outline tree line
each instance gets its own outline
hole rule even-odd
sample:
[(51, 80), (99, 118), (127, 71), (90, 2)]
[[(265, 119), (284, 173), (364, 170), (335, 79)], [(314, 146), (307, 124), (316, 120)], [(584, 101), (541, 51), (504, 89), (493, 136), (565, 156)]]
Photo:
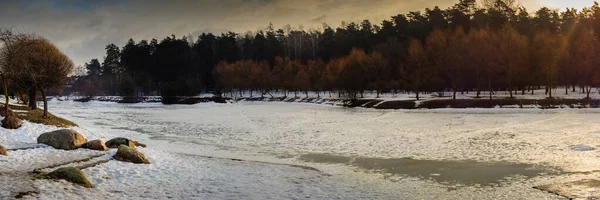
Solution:
[(211, 91), (217, 95), (247, 92), (263, 96), (275, 91), (284, 91), (286, 95), (313, 92), (320, 96), (325, 91), (340, 91), (350, 98), (358, 98), (367, 90), (375, 90), (377, 94), (404, 91), (418, 93), (451, 91), (454, 99), (458, 92), (475, 92), (478, 98), (485, 91), (491, 99), (496, 91), (508, 91), (511, 97), (545, 86), (548, 97), (553, 98), (553, 87), (565, 86), (565, 94), (578, 88), (589, 96), (593, 88), (600, 85), (600, 75), (596, 67), (600, 61), (600, 55), (597, 49), (600, 37), (600, 7), (597, 3), (581, 10), (567, 9), (561, 12), (544, 7), (531, 14), (523, 7), (517, 5), (514, 0), (459, 0), (454, 6), (444, 9), (437, 7), (397, 15), (376, 25), (365, 19), (360, 23), (343, 23), (335, 29), (324, 23), (322, 29), (305, 30), (287, 25), (277, 30), (271, 24), (264, 30), (242, 34), (230, 32), (220, 34), (204, 33), (197, 38), (169, 36), (159, 42), (155, 39), (136, 42), (131, 39), (121, 48), (113, 44), (106, 46), (106, 56), (101, 64), (96, 58), (85, 64), (87, 75), (78, 77), (71, 90), (81, 92), (87, 95), (113, 95), (132, 96), (143, 95), (186, 96), (195, 95), (204, 91)]

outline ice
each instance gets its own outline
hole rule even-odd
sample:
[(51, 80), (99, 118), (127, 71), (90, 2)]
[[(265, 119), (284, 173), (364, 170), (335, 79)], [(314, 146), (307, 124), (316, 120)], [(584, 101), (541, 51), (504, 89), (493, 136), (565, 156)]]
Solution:
[[(371, 184), (377, 185), (367, 191), (377, 191), (383, 199), (398, 195), (411, 199), (440, 197), (449, 198), (508, 199), (512, 198), (545, 199), (554, 197), (550, 194), (531, 189), (534, 185), (545, 184), (581, 176), (580, 172), (588, 173), (585, 177), (599, 177), (598, 172), (592, 172), (600, 162), (598, 158), (587, 152), (572, 151), (570, 147), (579, 144), (593, 145), (600, 143), (598, 111), (594, 109), (573, 109), (545, 110), (512, 108), (474, 109), (405, 110), (389, 111), (366, 109), (354, 109), (325, 105), (290, 103), (241, 102), (234, 104), (163, 105), (156, 103), (136, 104), (53, 102), (54, 113), (71, 119), (93, 133), (101, 132), (104, 137), (121, 136), (137, 138), (158, 152), (240, 159), (270, 163), (307, 165), (332, 175), (319, 180), (323, 185), (332, 184), (343, 189), (347, 183), (352, 187)], [(452, 186), (452, 193), (447, 190), (448, 185), (402, 176), (398, 177), (383, 175), (346, 166), (303, 162), (296, 158), (306, 153), (327, 153), (345, 156), (357, 156), (369, 158), (407, 158), (433, 160), (471, 160), (481, 162), (515, 162), (557, 169), (569, 173), (559, 176), (554, 175), (531, 178), (513, 178), (502, 187)], [(215, 172), (229, 174), (228, 168), (237, 165), (203, 158), (206, 163), (213, 163), (226, 171)], [(231, 192), (224, 189), (236, 185), (223, 185), (223, 191), (218, 195), (225, 195)], [(358, 194), (350, 194), (346, 197), (365, 197)], [(214, 196), (214, 198), (225, 198), (230, 196)], [(259, 196), (248, 196), (248, 198), (262, 198)], [(277, 196), (283, 198), (293, 198), (289, 196)], [(258, 168), (270, 168), (266, 165)], [(327, 193), (340, 191), (332, 190)], [(297, 172), (302, 174), (311, 172)]]
[[(76, 129), (89, 139), (110, 139), (116, 137), (129, 137), (147, 144), (149, 148), (139, 148), (153, 164), (141, 165), (112, 161), (83, 170), (95, 187), (88, 190), (62, 181), (38, 180), (26, 181), (17, 189), (0, 186), (0, 190), (25, 191), (33, 188), (41, 193), (33, 195), (40, 199), (80, 199), (81, 195), (89, 199), (142, 199), (147, 198), (168, 199), (400, 199), (554, 199), (559, 197), (531, 188), (534, 186), (600, 176), (596, 170), (600, 160), (595, 151), (574, 151), (570, 148), (580, 144), (592, 147), (600, 144), (600, 120), (597, 116), (600, 112), (594, 109), (569, 109), (547, 110), (507, 108), (479, 109), (401, 110), (389, 111), (366, 109), (350, 109), (336, 106), (293, 103), (242, 102), (230, 104), (163, 105), (159, 103), (121, 104), (106, 102), (91, 102), (51, 101), (50, 112), (80, 124)], [(390, 173), (342, 164), (309, 162), (299, 159), (303, 154), (324, 154), (380, 160), (408, 158), (436, 161), (473, 161), (480, 163), (508, 162), (553, 169), (561, 172), (533, 177), (514, 176), (501, 181), (498, 186), (468, 185), (435, 182), (442, 173), (430, 173), (432, 180), (400, 173)], [(64, 151), (43, 147), (9, 152), (11, 156), (0, 161), (0, 169), (11, 174), (22, 174), (34, 169), (102, 154), (87, 150)], [(16, 148), (35, 144), (35, 138), (40, 134), (57, 128), (25, 122), (23, 128), (13, 131), (2, 130), (0, 144)], [(110, 159), (115, 149), (93, 160)], [(14, 197), (14, 193), (0, 193), (1, 197)]]
[(597, 149), (597, 148), (589, 146), (583, 144), (579, 144), (577, 145), (576, 145), (572, 147), (571, 146), (571, 150), (576, 151), (593, 151)]

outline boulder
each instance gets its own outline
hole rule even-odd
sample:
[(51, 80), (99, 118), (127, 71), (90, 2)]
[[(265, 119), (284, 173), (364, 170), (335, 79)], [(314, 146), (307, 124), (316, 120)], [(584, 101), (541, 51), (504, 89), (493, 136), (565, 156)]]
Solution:
[(0, 147), (0, 155), (8, 156), (7, 151), (1, 144)]
[(117, 152), (113, 157), (117, 160), (126, 162), (130, 162), (138, 164), (150, 164), (150, 163), (146, 157), (134, 147), (133, 148), (125, 145), (121, 145), (120, 147), (119, 145)]
[[(5, 117), (5, 106), (0, 106), (0, 116)], [(11, 116), (16, 116), (14, 112), (9, 108), (8, 111), (8, 115)]]
[(135, 145), (134, 141), (126, 138), (118, 137), (107, 141), (106, 144), (107, 147), (110, 148), (118, 148), (122, 145), (125, 145), (130, 147), (135, 148), (136, 145)]
[(73, 150), (78, 148), (82, 146), (83, 144), (87, 143), (87, 139), (86, 139), (80, 134), (73, 130), (69, 129), (62, 129), (56, 131), (44, 133), (37, 138), (37, 142), (51, 146), (57, 149), (69, 150)]
[(104, 141), (100, 140), (91, 140), (81, 146), (81, 148), (85, 148), (93, 150), (103, 151), (107, 151), (108, 149), (105, 144)]
[(49, 173), (44, 176), (44, 178), (51, 179), (62, 179), (82, 186), (87, 188), (91, 188), (92, 186), (91, 184), (85, 175), (80, 169), (73, 167), (63, 167)]
[(1, 121), (2, 125), (1, 126), (6, 129), (17, 129), (21, 127), (22, 123), (22, 121), (14, 115), (10, 115), (6, 117)]
[(148, 146), (147, 145), (139, 142), (137, 141), (133, 141), (134, 144), (137, 148), (137, 146), (144, 147), (144, 148)]

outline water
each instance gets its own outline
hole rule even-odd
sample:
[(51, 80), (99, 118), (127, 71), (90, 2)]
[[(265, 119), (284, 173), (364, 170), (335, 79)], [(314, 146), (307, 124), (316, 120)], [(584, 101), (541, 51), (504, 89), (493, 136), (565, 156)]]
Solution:
[(451, 161), (429, 160), (420, 160), (408, 158), (380, 158), (358, 157), (352, 157), (329, 154), (303, 154), (298, 159), (309, 162), (332, 164), (344, 164), (366, 170), (371, 172), (414, 177), (432, 180), (439, 183), (446, 184), (475, 185), (486, 185), (491, 186), (498, 185), (513, 177), (530, 178), (548, 173), (547, 169), (537, 166), (526, 164), (502, 162), (494, 163), (487, 163), (472, 161)]

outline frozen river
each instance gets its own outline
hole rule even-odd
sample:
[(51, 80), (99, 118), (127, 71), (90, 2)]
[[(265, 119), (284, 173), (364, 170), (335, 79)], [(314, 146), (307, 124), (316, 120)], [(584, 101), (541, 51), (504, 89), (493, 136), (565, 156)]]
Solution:
[[(277, 169), (291, 165), (308, 166), (318, 170), (326, 176), (310, 176), (311, 170), (295, 170), (285, 173), (299, 173), (310, 178), (296, 180), (304, 187), (289, 186), (290, 190), (271, 192), (300, 193), (281, 198), (299, 198), (304, 197), (323, 198), (428, 199), (436, 198), (453, 199), (555, 199), (559, 197), (532, 188), (533, 186), (600, 176), (595, 172), (600, 161), (597, 150), (581, 151), (577, 147), (596, 148), (600, 143), (600, 111), (567, 109), (561, 110), (479, 109), (453, 110), (386, 111), (305, 104), (279, 103), (206, 104), (186, 105), (135, 104), (59, 102), (53, 101), (50, 105), (50, 111), (73, 121), (91, 132), (101, 135), (132, 137), (146, 143), (153, 149), (189, 157), (198, 156), (204, 160), (209, 157), (257, 161), (254, 165), (277, 165)], [(222, 193), (230, 191), (236, 184), (222, 186)], [(226, 171), (234, 166), (215, 163)], [(268, 184), (254, 189), (270, 191)], [(248, 198), (261, 198), (249, 194)], [(213, 197), (229, 197), (225, 194)], [(242, 165), (253, 165), (247, 162)]]

